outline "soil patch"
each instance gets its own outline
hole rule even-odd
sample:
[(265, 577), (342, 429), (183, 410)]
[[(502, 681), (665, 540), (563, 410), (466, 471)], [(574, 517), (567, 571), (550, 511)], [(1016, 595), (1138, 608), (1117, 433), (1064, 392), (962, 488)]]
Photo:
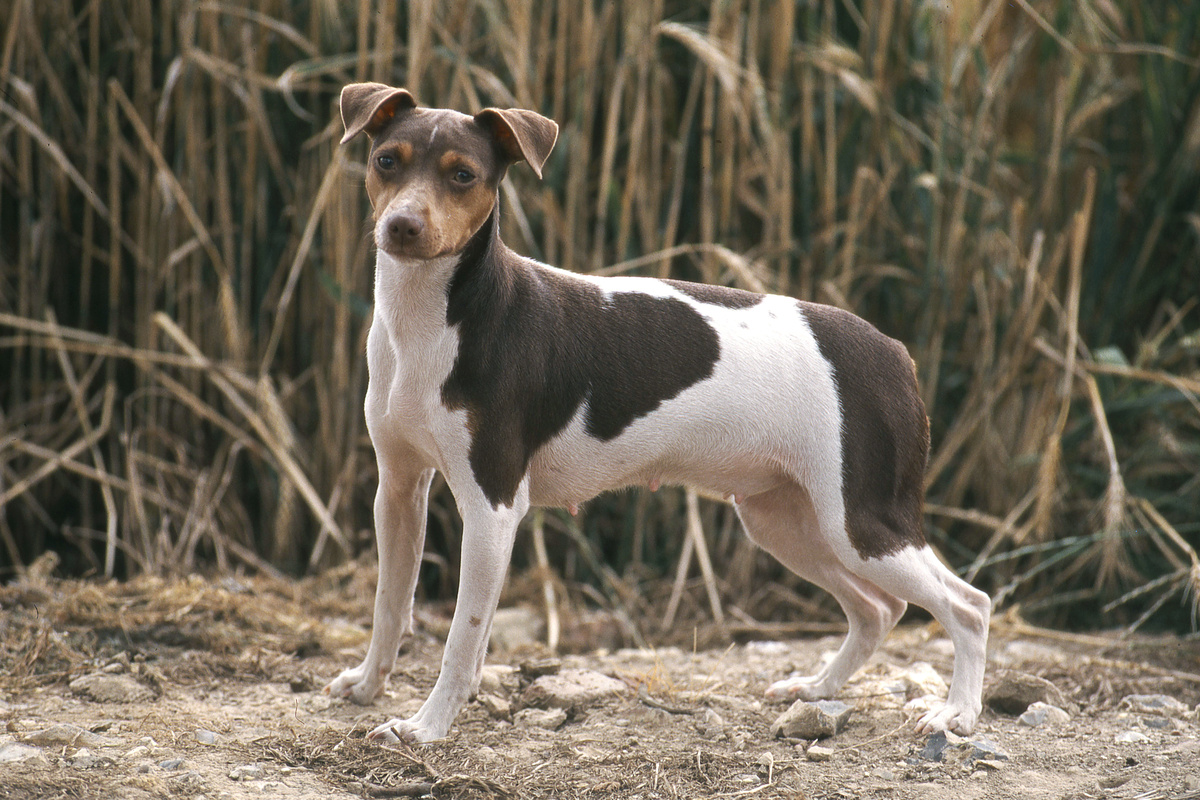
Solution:
[[(837, 698), (852, 709), (836, 733), (819, 741), (772, 737), (772, 725), (788, 706), (763, 700), (765, 686), (792, 671), (811, 672), (837, 648), (838, 635), (790, 641), (746, 641), (719, 647), (595, 650), (557, 657), (528, 645), (492, 652), (481, 694), (465, 708), (447, 740), (425, 747), (382, 747), (363, 738), (379, 721), (415, 712), (437, 677), (446, 609), (424, 608), (384, 698), (365, 709), (321, 694), (323, 683), (362, 658), (368, 640), (372, 574), (347, 571), (303, 582), (240, 578), (102, 583), (41, 581), (0, 588), (0, 798), (318, 798), (383, 797), (506, 798), (1143, 798), (1200, 799), (1200, 640), (1071, 636), (1034, 629), (1013, 618), (994, 621), (987, 679), (994, 700), (970, 738), (916, 736), (911, 730), (927, 694), (943, 694), (953, 651), (937, 625), (901, 627)], [(596, 673), (606, 690), (559, 702), (529, 688), (539, 676), (558, 673), (577, 683)]]

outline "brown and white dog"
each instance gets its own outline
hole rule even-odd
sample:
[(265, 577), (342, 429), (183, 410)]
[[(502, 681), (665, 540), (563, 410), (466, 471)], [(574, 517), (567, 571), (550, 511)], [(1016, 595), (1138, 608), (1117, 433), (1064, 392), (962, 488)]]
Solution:
[(904, 346), (849, 312), (789, 298), (668, 280), (578, 275), (516, 255), (499, 239), (498, 188), (509, 164), (524, 160), (539, 174), (557, 138), (556, 123), (528, 110), (485, 109), (472, 117), (450, 110), (419, 108), (408, 90), (369, 83), (348, 85), (340, 95), (346, 142), (363, 132), (372, 139), (365, 186), (374, 210), (375, 308), (367, 346), (369, 382), (364, 412), (380, 470), (375, 512), (379, 574), (371, 642), (364, 662), (334, 678), (325, 691), (366, 704), (378, 697), (393, 666), (402, 636), (412, 632), (412, 604), (422, 555), (430, 482), (436, 470), (446, 478), (464, 522), (460, 589), (438, 681), (415, 717), (384, 722), (370, 737), (425, 742), (445, 737), (460, 708), (478, 687), (490, 630), (518, 525), (531, 505), (572, 508), (605, 490), (634, 485), (682, 484), (732, 500), (749, 537), (800, 576), (830, 591), (848, 615), (849, 635), (832, 661), (812, 677), (784, 679), (767, 688), (768, 698), (829, 698), (857, 671), (913, 602), (929, 610), (949, 633), (956, 651), (948, 701), (919, 719), (917, 730), (970, 732), (980, 712), (990, 601), (944, 566), (926, 544), (922, 525), (923, 479), (930, 434), (911, 359)]

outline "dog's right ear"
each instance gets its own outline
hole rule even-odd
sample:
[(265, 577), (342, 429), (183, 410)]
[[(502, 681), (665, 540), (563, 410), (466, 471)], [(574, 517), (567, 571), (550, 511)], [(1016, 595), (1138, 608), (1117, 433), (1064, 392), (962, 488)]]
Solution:
[(340, 98), (341, 115), (346, 131), (340, 142), (345, 144), (360, 132), (364, 132), (372, 138), (399, 112), (416, 107), (416, 102), (412, 94), (405, 89), (392, 87), (378, 83), (355, 83), (344, 86)]

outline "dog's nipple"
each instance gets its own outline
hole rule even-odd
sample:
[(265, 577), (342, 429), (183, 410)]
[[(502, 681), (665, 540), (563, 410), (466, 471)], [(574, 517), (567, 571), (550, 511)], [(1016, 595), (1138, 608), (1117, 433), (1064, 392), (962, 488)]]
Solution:
[(577, 504), (572, 503), (567, 506), (567, 509), (571, 516), (577, 516), (579, 509)]
[(661, 484), (659, 478), (652, 478), (649, 482), (648, 487), (651, 492), (655, 492), (659, 489)]

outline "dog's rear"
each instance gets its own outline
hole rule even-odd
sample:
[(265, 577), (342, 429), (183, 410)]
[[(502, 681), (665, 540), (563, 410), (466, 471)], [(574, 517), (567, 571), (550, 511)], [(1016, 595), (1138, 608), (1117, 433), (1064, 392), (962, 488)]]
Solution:
[(711, 286), (641, 278), (596, 278), (563, 272), (518, 256), (500, 241), (497, 207), (498, 185), (510, 163), (526, 160), (539, 174), (557, 134), (555, 124), (529, 111), (488, 109), (472, 117), (445, 110), (418, 109), (408, 91), (364, 83), (342, 92), (346, 140), (363, 131), (373, 138), (366, 185), (375, 212), (376, 310), (368, 340), (370, 379), (365, 413), (381, 473), (375, 508), (380, 569), (371, 646), (362, 664), (335, 679), (327, 690), (365, 703), (377, 696), (392, 668), (400, 637), (411, 630), (411, 610), (424, 534), (427, 491), (434, 471), (441, 471), (456, 498), (464, 523), (459, 597), (438, 682), (417, 716), (380, 725), (371, 736), (426, 741), (443, 736), (478, 681), (491, 625), (517, 525), (530, 505), (576, 506), (602, 491), (628, 485), (686, 484), (732, 499), (749, 536), (793, 571), (832, 592), (847, 613), (850, 634), (834, 659), (813, 677), (783, 680), (768, 688), (769, 697), (829, 697), (865, 662), (911, 601), (930, 610), (949, 632), (956, 650), (949, 702), (920, 719), (918, 729), (970, 731), (980, 710), (989, 600), (947, 570), (925, 544), (920, 513), (929, 430), (908, 351), (854, 315), (825, 306)]

